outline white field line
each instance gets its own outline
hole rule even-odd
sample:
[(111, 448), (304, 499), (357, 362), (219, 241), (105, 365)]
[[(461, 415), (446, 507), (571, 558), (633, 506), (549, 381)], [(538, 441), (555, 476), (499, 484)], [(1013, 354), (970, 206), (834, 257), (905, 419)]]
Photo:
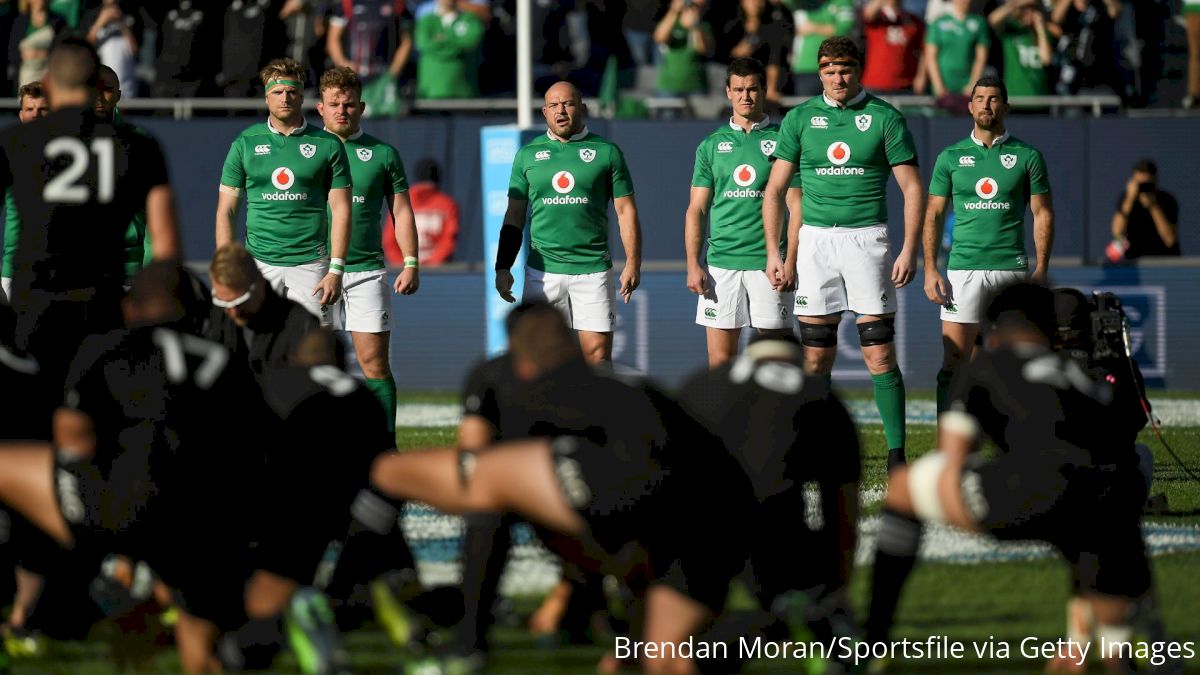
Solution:
[[(449, 403), (407, 403), (397, 406), (397, 427), (441, 427), (456, 426), (461, 419), (461, 405)], [(1154, 412), (1164, 427), (1200, 426), (1200, 399), (1174, 399), (1153, 402)], [(935, 403), (930, 399), (917, 399), (907, 401), (906, 418), (909, 425), (932, 425), (935, 421)], [(867, 400), (852, 400), (846, 404), (859, 424), (880, 424), (881, 420), (873, 401)]]

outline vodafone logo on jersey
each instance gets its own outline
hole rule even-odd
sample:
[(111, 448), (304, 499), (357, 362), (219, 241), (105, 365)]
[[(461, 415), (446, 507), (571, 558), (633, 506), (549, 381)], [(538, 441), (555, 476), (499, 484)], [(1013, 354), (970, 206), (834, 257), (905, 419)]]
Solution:
[(754, 167), (747, 164), (740, 164), (734, 170), (732, 176), (734, 182), (741, 187), (747, 187), (751, 185), (756, 181), (757, 175)]
[(548, 205), (588, 204), (588, 197), (583, 197), (569, 196), (569, 194), (575, 187), (576, 182), (574, 176), (568, 171), (560, 171), (555, 173), (551, 181), (551, 186), (553, 190), (563, 196), (555, 197), (546, 197), (542, 198), (542, 203)]
[(993, 201), (999, 192), (999, 187), (997, 183), (993, 178), (987, 177), (983, 177), (976, 182), (975, 187), (975, 193), (984, 201), (980, 202), (967, 202), (963, 204), (964, 210), (1007, 210), (1011, 208), (1010, 202), (997, 201)]
[(272, 183), (277, 189), (286, 191), (291, 189), (295, 182), (295, 178), (293, 172), (284, 166), (273, 171), (271, 177)]
[(561, 171), (554, 174), (551, 185), (553, 189), (560, 194), (566, 194), (572, 191), (575, 186), (575, 180), (572, 174), (568, 171)]
[(851, 151), (849, 145), (844, 142), (836, 141), (827, 148), (827, 157), (830, 162), (837, 166), (841, 166), (847, 163), (851, 156)]
[(816, 174), (822, 176), (865, 176), (865, 169), (861, 167), (843, 167), (851, 159), (851, 150), (849, 145), (842, 141), (836, 141), (827, 146), (827, 158), (835, 167), (820, 167), (815, 169)]
[(984, 177), (978, 180), (975, 186), (976, 193), (981, 199), (990, 200), (994, 198), (998, 192), (998, 186), (995, 180), (989, 177)]
[[(741, 164), (734, 168), (732, 174), (732, 178), (735, 184), (743, 188), (747, 188), (754, 184), (757, 178), (757, 173), (753, 166), (746, 164)], [(722, 194), (724, 198), (744, 198), (761, 199), (765, 196), (765, 192), (760, 190), (750, 190), (743, 189), (739, 190), (727, 190)]]
[(271, 176), (271, 183), (282, 193), (263, 193), (262, 198), (267, 201), (302, 201), (307, 199), (307, 193), (293, 193), (289, 192), (295, 184), (295, 177), (293, 171), (286, 167), (280, 167), (272, 171)]

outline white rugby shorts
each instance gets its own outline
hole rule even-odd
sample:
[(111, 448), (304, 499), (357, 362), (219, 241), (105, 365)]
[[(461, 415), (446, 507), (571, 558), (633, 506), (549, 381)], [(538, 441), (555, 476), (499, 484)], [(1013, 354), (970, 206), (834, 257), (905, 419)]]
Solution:
[(342, 293), (337, 302), (330, 306), (330, 322), (333, 329), (353, 332), (372, 333), (382, 333), (391, 331), (391, 289), (384, 269), (355, 272), (345, 271), (342, 281)]
[(561, 311), (572, 329), (604, 333), (613, 332), (615, 328), (614, 290), (611, 270), (585, 274), (567, 274), (544, 272), (526, 266), (522, 301), (545, 300)]
[(255, 259), (257, 267), (264, 278), (278, 294), (301, 305), (320, 320), (322, 325), (329, 326), (329, 308), (320, 304), (319, 297), (313, 294), (314, 289), (326, 275), (329, 269), (329, 258), (293, 266), (274, 266)]
[(708, 279), (706, 293), (698, 297), (696, 323), (706, 327), (722, 329), (734, 329), (748, 326), (761, 329), (781, 329), (791, 326), (790, 306), (792, 293), (773, 290), (764, 270), (731, 270), (709, 265), (707, 269)]
[(1026, 270), (949, 270), (945, 276), (950, 287), (950, 300), (942, 306), (940, 313), (942, 321), (958, 323), (978, 323), (984, 320), (986, 312), (985, 304), (997, 290), (1012, 283), (1025, 280), (1028, 274)]
[(897, 312), (896, 290), (891, 278), (893, 263), (890, 253), (886, 226), (879, 225), (856, 228), (805, 226), (800, 229), (798, 253), (794, 313), (799, 316), (821, 316), (849, 311), (864, 315), (883, 315)]

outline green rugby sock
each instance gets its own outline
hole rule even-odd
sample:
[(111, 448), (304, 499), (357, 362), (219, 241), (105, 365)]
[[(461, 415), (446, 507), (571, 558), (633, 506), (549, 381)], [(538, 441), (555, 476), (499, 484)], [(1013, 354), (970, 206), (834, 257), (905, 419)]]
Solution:
[(937, 374), (936, 403), (936, 411), (938, 415), (945, 410), (950, 384), (953, 376), (953, 372), (945, 369), (940, 369)]
[(872, 374), (871, 378), (874, 386), (874, 398), (883, 423), (885, 436), (889, 449), (905, 448), (905, 390), (901, 371), (897, 367), (890, 371), (878, 375)]
[(387, 419), (389, 433), (395, 435), (397, 399), (397, 391), (394, 379), (389, 372), (388, 377), (378, 379), (366, 378), (365, 383), (366, 387), (379, 399), (384, 409)]

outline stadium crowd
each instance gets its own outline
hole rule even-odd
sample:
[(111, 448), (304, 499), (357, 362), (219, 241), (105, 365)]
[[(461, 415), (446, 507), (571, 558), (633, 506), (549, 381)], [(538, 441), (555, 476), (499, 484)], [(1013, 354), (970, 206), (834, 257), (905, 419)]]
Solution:
[[(495, 291), (516, 304), (514, 267), (528, 238), (520, 304), (508, 314), (508, 352), (475, 367), (463, 392), (463, 418), (455, 446), (396, 452), (396, 385), (388, 360), (395, 298), (420, 291), (417, 223), (401, 151), (359, 128), (373, 82), (402, 73), (404, 47), (359, 73), (340, 62), (315, 77), (301, 59), (274, 58), (224, 91), (263, 95), (268, 115), (232, 137), (215, 192), (214, 254), (206, 284), (185, 269), (171, 179), (158, 141), (119, 115), (122, 69), (99, 62), (137, 40), (118, 5), (106, 3), (82, 35), (47, 42), (42, 86), (23, 88), (21, 122), (0, 132), (0, 186), (7, 191), (12, 275), (0, 313), (0, 390), (18, 392), (0, 423), (0, 564), (19, 569), (7, 634), (78, 630), (107, 617), (136, 635), (168, 610), (182, 668), (190, 672), (266, 670), (286, 645), (305, 673), (344, 673), (347, 656), (338, 636), (366, 599), (391, 640), (408, 648), (431, 623), (459, 629), (407, 664), (411, 673), (472, 673), (486, 667), (497, 554), (505, 524), (523, 519), (565, 564), (568, 578), (543, 606), (550, 629), (622, 609), (628, 625), (615, 629), (655, 652), (612, 650), (599, 664), (603, 673), (630, 666), (654, 673), (737, 672), (745, 659), (722, 646), (752, 638), (830, 646), (807, 663), (810, 672), (841, 673), (867, 659), (887, 668), (895, 613), (927, 527), (946, 525), (998, 539), (1037, 539), (1054, 546), (1072, 571), (1069, 644), (1163, 642), (1157, 595), (1139, 524), (1153, 472), (1135, 441), (1149, 414), (1118, 299), (1048, 288), (1055, 225), (1050, 174), (1041, 151), (1009, 133), (1009, 87), (983, 70), (986, 28), (959, 3), (937, 21), (927, 48), (930, 83), (969, 100), (965, 136), (938, 153), (927, 189), (904, 115), (862, 85), (871, 54), (816, 18), (807, 30), (824, 38), (802, 53), (817, 94), (775, 123), (766, 111), (781, 74), (755, 45), (764, 16), (747, 14), (723, 86), (733, 114), (697, 145), (684, 245), (698, 324), (708, 337), (708, 363), (675, 392), (611, 372), (616, 302), (629, 302), (641, 283), (642, 233), (634, 181), (619, 145), (588, 130), (582, 88), (558, 76), (544, 94), (545, 130), (515, 152), (495, 261)], [(851, 312), (882, 423), (889, 475), (872, 572), (869, 615), (860, 629), (846, 592), (855, 559), (862, 460), (858, 430), (831, 385), (841, 320)], [(945, 362), (938, 376), (938, 446), (907, 457), (905, 383), (896, 354), (897, 291), (920, 276), (929, 302), (940, 305)], [(414, 588), (414, 560), (396, 523), (412, 501), (472, 517), (457, 605)], [(428, 55), (480, 36), (484, 9), (439, 0), (417, 20), (414, 47)], [(716, 43), (697, 0), (668, 6), (651, 31), (653, 40), (707, 53)], [(893, 178), (903, 194), (903, 238), (889, 242), (886, 188)], [(936, 254), (948, 206), (959, 215), (944, 276)], [(393, 280), (385, 270), (384, 232), (403, 250), (403, 266)], [(626, 258), (618, 274), (608, 248), (610, 203)], [(355, 2), (346, 0), (329, 33), (355, 31)], [(440, 86), (464, 86), (462, 64), (438, 63)], [(1136, 667), (1132, 650), (1099, 656), (1114, 673)], [(353, 345), (363, 381), (346, 373), (345, 342)], [(315, 89), (320, 129), (302, 107), (308, 89)], [(741, 607), (726, 606), (734, 583), (749, 591)], [(977, 57), (931, 65), (956, 49)], [(1032, 257), (1021, 225), (1033, 214)], [(65, 602), (56, 610), (39, 601), (53, 591)], [(1138, 182), (1122, 208), (1148, 193)], [(675, 54), (681, 75), (694, 56)], [(330, 50), (351, 63), (365, 54)], [(257, 5), (235, 0), (231, 14)]]
[[(1127, 106), (1192, 106), (1200, 93), (1200, 11), (1191, 0), (749, 0), (722, 2), (707, 0), (536, 0), (533, 4), (534, 69), (539, 93), (561, 78), (574, 82), (586, 94), (616, 99), (618, 90), (634, 97), (720, 94), (720, 71), (734, 58), (751, 56), (768, 65), (767, 97), (772, 103), (787, 95), (810, 96), (820, 91), (813, 58), (821, 39), (849, 35), (866, 46), (865, 83), (873, 92), (957, 98), (983, 73), (1001, 75), (1013, 95), (1117, 94)], [(7, 0), (0, 4), (0, 35), (9, 35), (9, 48), (0, 53), (0, 90), (11, 92), (41, 76), (49, 43), (62, 30), (82, 30), (119, 77), (124, 97), (258, 96), (262, 91), (255, 74), (269, 60), (283, 53), (305, 65), (311, 83), (329, 66), (350, 66), (365, 82), (364, 96), (378, 116), (399, 111), (401, 99), (454, 99), (509, 95), (514, 91), (515, 4), (513, 0)], [(1160, 94), (1161, 80), (1183, 80), (1186, 67), (1187, 89)]]

